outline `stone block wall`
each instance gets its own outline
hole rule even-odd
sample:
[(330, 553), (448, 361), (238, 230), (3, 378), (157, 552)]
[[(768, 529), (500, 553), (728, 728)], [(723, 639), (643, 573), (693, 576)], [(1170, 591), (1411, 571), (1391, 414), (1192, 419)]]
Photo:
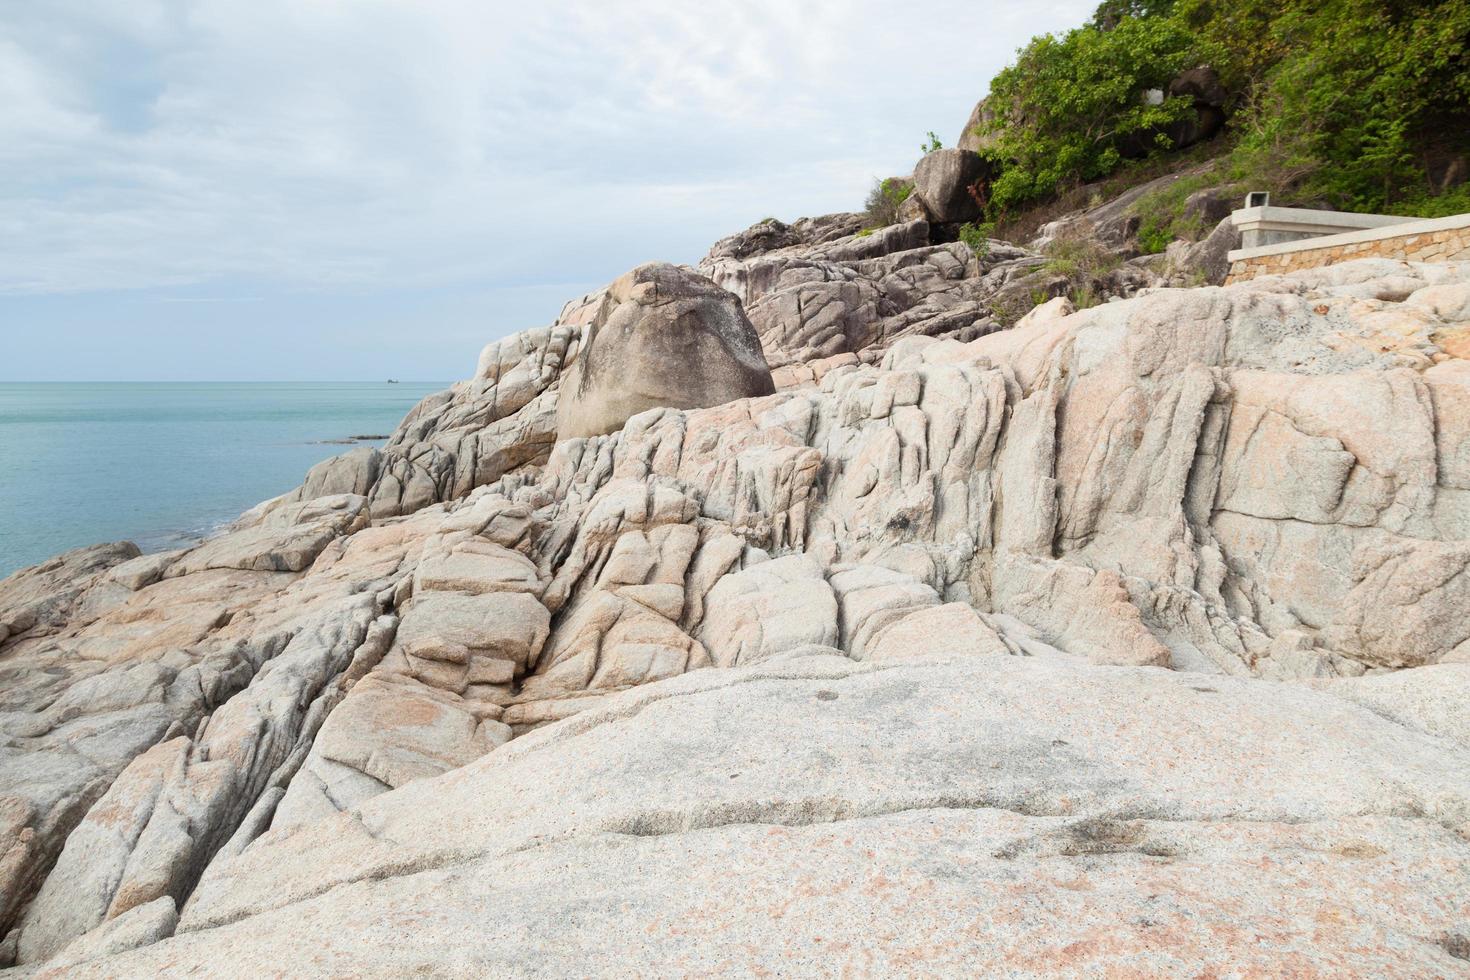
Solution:
[(1314, 268), (1357, 259), (1377, 257), (1419, 262), (1470, 261), (1470, 215), (1460, 215), (1456, 220), (1444, 219), (1406, 224), (1396, 235), (1393, 228), (1308, 240), (1316, 247), (1308, 247), (1308, 242), (1295, 242), (1269, 248), (1249, 250), (1247, 254), (1233, 259), (1226, 283)]

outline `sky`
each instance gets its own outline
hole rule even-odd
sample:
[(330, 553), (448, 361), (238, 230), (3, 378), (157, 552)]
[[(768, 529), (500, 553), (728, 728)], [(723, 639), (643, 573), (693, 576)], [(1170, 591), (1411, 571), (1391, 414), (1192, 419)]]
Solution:
[(468, 376), (484, 343), (553, 320), (562, 305), (647, 260), (695, 263), (715, 240), (761, 220), (859, 209), (874, 178), (910, 172), (930, 129), (951, 146), (991, 78), (1031, 36), (1081, 24), (1096, 1), (1041, 4), (1008, 0), (895, 4), (888, 0), (529, 0), (0, 0), (0, 381), (453, 380)]

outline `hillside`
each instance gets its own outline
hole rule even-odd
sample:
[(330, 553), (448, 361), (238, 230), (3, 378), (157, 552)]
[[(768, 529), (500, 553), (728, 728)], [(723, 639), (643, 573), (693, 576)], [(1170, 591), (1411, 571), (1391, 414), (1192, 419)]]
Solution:
[(1272, 193), (1280, 203), (1430, 217), (1470, 211), (1470, 6), (1462, 0), (1384, 4), (1356, 0), (1220, 3), (1209, 0), (1105, 0), (1089, 23), (1060, 36), (1039, 36), (997, 77), (966, 125), (958, 146), (981, 152), (989, 172), (977, 188), (990, 220), (1004, 220), (1088, 183), (1139, 169), (1138, 161), (1165, 160), (1206, 141), (1219, 161), (1216, 178)]
[[(935, 134), (913, 174), (878, 181), (868, 199), (867, 224), (878, 228), (908, 217), (933, 222), (936, 238), (981, 244), (987, 237), (1024, 244), (1069, 268), (1071, 297), (1082, 306), (1116, 295), (1105, 276), (1126, 262), (1160, 275), (1170, 285), (1220, 284), (1233, 232), (1226, 219), (1249, 191), (1267, 191), (1276, 205), (1428, 217), (1470, 212), (1470, 3), (1379, 4), (1349, 1), (1219, 4), (1206, 0), (1107, 0), (1088, 23), (1064, 34), (1036, 37), (994, 81), (947, 150)], [(920, 203), (914, 184), (943, 178), (946, 186)]]

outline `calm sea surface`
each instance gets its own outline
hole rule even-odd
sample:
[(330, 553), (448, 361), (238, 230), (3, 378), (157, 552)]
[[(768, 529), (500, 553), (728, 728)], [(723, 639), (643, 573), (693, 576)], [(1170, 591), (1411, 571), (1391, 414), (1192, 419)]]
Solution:
[(258, 502), (294, 488), (314, 463), (352, 447), (327, 441), (389, 433), (419, 399), (448, 385), (401, 383), (192, 383), (42, 384), (0, 383), (0, 577), (71, 548), (107, 541), (132, 540), (146, 551), (179, 547), (228, 522)]

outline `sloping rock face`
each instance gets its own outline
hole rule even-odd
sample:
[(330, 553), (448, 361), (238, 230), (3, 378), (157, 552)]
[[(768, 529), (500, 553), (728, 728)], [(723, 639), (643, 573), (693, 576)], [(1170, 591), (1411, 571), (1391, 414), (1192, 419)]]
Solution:
[(1162, 275), (1152, 285), (1222, 285), (1229, 270), (1226, 253), (1239, 246), (1240, 235), (1228, 218), (1238, 202), (1221, 187), (1208, 187), (1190, 194), (1184, 201), (1183, 214), (1203, 229), (1212, 229), (1197, 241), (1176, 240), (1168, 246), (1168, 256), (1143, 254), (1138, 235), (1145, 219), (1140, 212), (1143, 200), (1181, 181), (1207, 177), (1224, 182), (1216, 162), (1207, 161), (1135, 186), (1122, 193), (1061, 216), (1041, 226), (1028, 248), (1046, 250), (1067, 239), (1085, 239), (1130, 261), (1126, 268), (1152, 268)]
[[(75, 594), (73, 612), (67, 622), (36, 627), (10, 639), (0, 651), (5, 706), (0, 714), (0, 801), (6, 850), (0, 866), (0, 910), (10, 925), (28, 902), (32, 918), (46, 919), (26, 949), (49, 951), (59, 943), (162, 892), (182, 896), (221, 840), (235, 831), (243, 813), (275, 780), (287, 780), (329, 706), (340, 674), (364, 644), (387, 598), (375, 594), (401, 562), (408, 545), (400, 529), (367, 528), (363, 497), (327, 497), (278, 511), (271, 520), (205, 544), (191, 552), (133, 558), (97, 573), (95, 564), (69, 563), (76, 573), (60, 594)], [(80, 836), (55, 873), (47, 876), (73, 829)], [(0, 597), (28, 583), (25, 571), (0, 584)], [(126, 860), (134, 851), (149, 855), (130, 865)]]
[(972, 110), (955, 144), (957, 148), (974, 152), (981, 152), (993, 141), (993, 137), (987, 137), (982, 131), (984, 127), (993, 117), (994, 113), (987, 105), (987, 99), (981, 99)]
[[(775, 392), (704, 408), (652, 407), (607, 434), (554, 440), (556, 405), (585, 351), (612, 338), (615, 288), (567, 305), (558, 324), (489, 347), (475, 379), (419, 406), (381, 454), (348, 454), (197, 550), (150, 557), (118, 545), (70, 555), (6, 580), (0, 800), (4, 954), (38, 973), (628, 973), (880, 969), (1181, 972), (1454, 973), (1470, 948), (1470, 368), (1453, 353), (1470, 322), (1470, 266), (1367, 261), (1220, 288), (1156, 290), (1080, 312), (1055, 299), (1003, 330), (993, 304), (1041, 260), (1005, 246), (979, 261), (966, 248), (930, 244), (922, 221), (860, 236), (835, 216), (787, 226), (768, 222), (716, 245), (700, 271), (743, 301), (778, 380)], [(1317, 918), (1281, 914), (1286, 892)]]
[(827, 239), (821, 232), (862, 223), (860, 217), (836, 215), (807, 224), (795, 223), (781, 236), (772, 235), (766, 222), (718, 244), (699, 265), (700, 271), (739, 297), (758, 333), (778, 387), (814, 381), (834, 366), (877, 362), (893, 343), (908, 336), (947, 336), (964, 341), (1001, 328), (1008, 320), (996, 314), (1028, 301), (1037, 290), (1049, 296), (1066, 282), (1044, 272), (1045, 257), (1001, 242), (992, 242), (983, 259), (962, 243), (934, 244), (929, 224), (921, 219), (868, 232)]
[[(1470, 877), (1470, 750), (1406, 729), (1331, 695), (1261, 682), (970, 653), (947, 662), (884, 667), (823, 655), (729, 671), (706, 671), (623, 695), (596, 710), (533, 734), (449, 775), (379, 797), (356, 811), (263, 837), (201, 885), (171, 941), (75, 968), (74, 976), (144, 976), (162, 973), (411, 974), (843, 973), (1090, 972), (1459, 973)], [(1414, 867), (1414, 888), (1401, 887), (1404, 865)], [(1322, 739), (1325, 731), (1353, 733), (1345, 743)]]
[(362, 447), (325, 461), (310, 471), (303, 486), (288, 496), (263, 504), (259, 511), (311, 499), (324, 494), (358, 494), (366, 497), (373, 515), (379, 519), (411, 513), (431, 504), (455, 499), (514, 470), (544, 461), (556, 439), (557, 382), (580, 348), (584, 328), (602, 307), (601, 293), (568, 303), (553, 326), (524, 332), (488, 345), (481, 354), (474, 378), (424, 399), (406, 417), (382, 449)]
[(772, 394), (774, 389), (758, 337), (735, 297), (702, 277), (669, 264), (651, 264), (637, 268), (608, 287), (602, 307), (588, 326), (582, 351), (562, 385), (557, 408), (558, 438), (600, 435), (617, 430), (632, 416), (654, 407), (696, 408), (717, 405), (740, 398)]

